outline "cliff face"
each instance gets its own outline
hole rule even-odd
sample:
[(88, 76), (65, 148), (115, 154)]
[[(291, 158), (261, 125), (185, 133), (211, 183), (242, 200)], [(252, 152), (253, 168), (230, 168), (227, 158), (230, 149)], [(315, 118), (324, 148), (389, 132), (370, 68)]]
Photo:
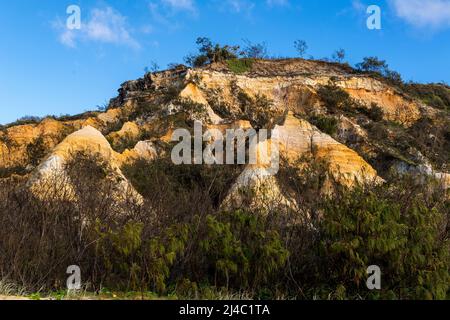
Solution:
[[(280, 134), (275, 138), (269, 138), (268, 143), (279, 145), (281, 158), (293, 163), (305, 156), (328, 163), (330, 172), (337, 180), (346, 185), (369, 180), (381, 182), (384, 175), (391, 170), (425, 172), (449, 183), (447, 145), (450, 146), (448, 130), (448, 112), (434, 108), (410, 96), (382, 79), (358, 73), (346, 66), (322, 62), (291, 59), (275, 61), (255, 61), (250, 69), (241, 74), (233, 73), (226, 64), (218, 64), (198, 69), (178, 68), (145, 76), (141, 79), (124, 83), (106, 112), (94, 112), (76, 117), (48, 118), (38, 123), (22, 124), (4, 127), (0, 132), (0, 172), (3, 178), (15, 174), (36, 177), (56, 163), (67, 160), (73, 151), (82, 150), (102, 156), (121, 177), (120, 167), (143, 158), (148, 161), (167, 155), (167, 146), (175, 129), (186, 127), (191, 130), (193, 120), (201, 120), (206, 128), (224, 131), (228, 129), (262, 129), (275, 130)], [(241, 175), (230, 190), (229, 204), (237, 190), (254, 186), (256, 180), (265, 180), (264, 165), (245, 166)], [(281, 197), (284, 203), (292, 206), (292, 201), (278, 189), (276, 176), (267, 178), (273, 197)], [(333, 110), (325, 100), (336, 92), (347, 99)]]

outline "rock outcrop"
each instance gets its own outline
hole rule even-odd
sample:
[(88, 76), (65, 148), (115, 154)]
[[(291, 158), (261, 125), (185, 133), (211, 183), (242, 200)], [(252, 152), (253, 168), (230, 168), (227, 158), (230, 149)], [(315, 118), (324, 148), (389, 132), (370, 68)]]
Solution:
[[(450, 186), (450, 178), (445, 166), (438, 168), (430, 159), (420, 145), (401, 148), (403, 141), (396, 141), (398, 149), (377, 138), (379, 125), (388, 128), (382, 134), (394, 140), (405, 135), (413, 141), (411, 132), (422, 120), (442, 117), (442, 112), (410, 96), (381, 79), (358, 73), (345, 65), (297, 59), (266, 61), (256, 59), (250, 71), (238, 75), (230, 71), (226, 64), (214, 64), (203, 68), (191, 69), (180, 66), (172, 70), (147, 74), (144, 78), (124, 83), (120, 88), (118, 98), (112, 99), (106, 112), (91, 112), (80, 116), (57, 118), (47, 118), (39, 122), (6, 126), (0, 132), (0, 172), (4, 177), (16, 173), (27, 177), (34, 188), (55, 175), (64, 175), (64, 169), (76, 152), (84, 152), (101, 159), (108, 168), (109, 175), (117, 180), (117, 199), (129, 189), (136, 199), (141, 199), (121, 170), (122, 165), (131, 165), (139, 159), (151, 161), (167, 154), (173, 131), (182, 127), (191, 130), (192, 120), (203, 120), (205, 128), (218, 129), (224, 133), (229, 129), (267, 129), (276, 133), (265, 142), (270, 146), (278, 145), (280, 157), (292, 165), (305, 156), (328, 164), (330, 173), (336, 181), (348, 186), (359, 183), (384, 181), (379, 172), (394, 168), (404, 172), (419, 171), (436, 177)], [(224, 208), (259, 205), (268, 199), (288, 207), (297, 205), (282, 190), (276, 176), (265, 164), (247, 164), (222, 203)], [(318, 91), (331, 82), (346, 92), (357, 102), (360, 109), (334, 114), (325, 108)], [(374, 120), (369, 116), (374, 104), (382, 111), (382, 119)], [(418, 160), (411, 161), (408, 153), (424, 155)], [(329, 122), (328, 127), (321, 127), (324, 120)], [(314, 122), (319, 117), (322, 121)]]
[(67, 167), (71, 161), (78, 161), (78, 155), (88, 156), (103, 166), (106, 171), (106, 179), (110, 179), (115, 182), (114, 194), (114, 198), (120, 201), (128, 201), (127, 197), (132, 197), (134, 201), (140, 202), (142, 200), (140, 196), (122, 173), (120, 167), (121, 162), (120, 155), (113, 150), (104, 136), (97, 130), (91, 126), (87, 126), (82, 129), (70, 135), (57, 145), (48, 157), (33, 172), (29, 180), (30, 189), (38, 196), (42, 198), (48, 197), (66, 199), (74, 199), (76, 196), (71, 183), (71, 178), (67, 173)]
[(351, 185), (356, 182), (361, 183), (379, 180), (377, 173), (369, 164), (354, 151), (325, 134), (304, 120), (299, 119), (294, 117), (293, 114), (289, 114), (286, 119), (284, 124), (274, 128), (278, 133), (281, 152), (282, 156), (286, 157), (289, 161), (294, 162), (304, 156), (310, 155), (319, 161), (322, 161), (330, 166), (330, 170), (337, 180), (347, 185)]

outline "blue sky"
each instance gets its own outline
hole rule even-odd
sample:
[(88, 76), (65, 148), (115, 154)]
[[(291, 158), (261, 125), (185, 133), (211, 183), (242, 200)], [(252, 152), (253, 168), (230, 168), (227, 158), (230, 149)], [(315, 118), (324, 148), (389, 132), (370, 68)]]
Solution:
[[(450, 81), (450, 0), (259, 0), (59, 0), (15, 0), (0, 8), (0, 123), (7, 123), (26, 115), (73, 114), (94, 109), (116, 95), (116, 91), (122, 82), (142, 76), (145, 68), (155, 61), (162, 67), (173, 62), (182, 62), (185, 55), (195, 50), (195, 39), (199, 36), (206, 36), (220, 43), (242, 44), (242, 38), (256, 42), (266, 42), (271, 56), (295, 56), (293, 41), (303, 38), (309, 45), (308, 53), (316, 58), (329, 57), (337, 48), (345, 48), (348, 62), (353, 64), (360, 61), (364, 56), (375, 55), (387, 60), (391, 68), (400, 72), (406, 80), (425, 82)], [(382, 30), (370, 30), (366, 27), (367, 7), (372, 4), (380, 6), (382, 13)], [(66, 10), (69, 5), (78, 5), (81, 10), (81, 30), (68, 30), (66, 26)]]

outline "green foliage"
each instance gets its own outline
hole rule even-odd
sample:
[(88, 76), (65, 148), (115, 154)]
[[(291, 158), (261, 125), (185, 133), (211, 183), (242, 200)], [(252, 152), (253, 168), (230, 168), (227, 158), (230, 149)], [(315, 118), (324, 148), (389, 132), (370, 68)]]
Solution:
[[(192, 208), (192, 201), (201, 201), (203, 206), (209, 209), (213, 207), (219, 206), (227, 194), (227, 192), (237, 177), (242, 171), (242, 167), (229, 165), (225, 166), (200, 166), (184, 165), (174, 166), (170, 158), (162, 158), (149, 162), (144, 160), (138, 161), (132, 165), (128, 165), (123, 168), (123, 172), (140, 194), (150, 201), (158, 202), (158, 206), (172, 210), (172, 206), (176, 206), (178, 212), (182, 215), (188, 214), (183, 210)], [(199, 196), (201, 200), (193, 200)], [(158, 180), (158, 185), (153, 182)], [(208, 192), (200, 192), (205, 189)], [(177, 215), (173, 211), (172, 214)]]
[(356, 66), (356, 68), (362, 71), (367, 72), (372, 72), (383, 73), (388, 67), (388, 66), (385, 60), (380, 60), (376, 57), (365, 57), (362, 62), (358, 63)]
[[(166, 290), (166, 281), (170, 273), (170, 269), (174, 263), (176, 258), (184, 249), (185, 242), (187, 238), (187, 227), (179, 226), (168, 227), (165, 233), (161, 236), (146, 237), (144, 233), (144, 225), (139, 222), (127, 222), (124, 227), (113, 230), (106, 228), (98, 221), (96, 230), (100, 239), (97, 244), (97, 249), (98, 254), (102, 259), (106, 269), (108, 277), (105, 281), (119, 289), (147, 291), (149, 288), (159, 293), (164, 293)], [(127, 283), (122, 281), (127, 279)]]
[(41, 300), (41, 298), (42, 298), (40, 293), (34, 293), (30, 295), (29, 298), (29, 299), (39, 301), (37, 300)]
[(333, 113), (337, 113), (339, 111), (352, 111), (353, 107), (354, 107), (355, 103), (348, 93), (341, 88), (337, 86), (334, 82), (330, 81), (328, 84), (320, 87), (317, 92), (321, 100), (329, 111)]
[(245, 120), (249, 120), (253, 128), (257, 130), (262, 129), (270, 129), (270, 128), (278, 114), (274, 107), (273, 101), (272, 101), (265, 96), (258, 94), (254, 97), (252, 97), (242, 90), (236, 87), (238, 101)]
[(382, 291), (366, 294), (366, 298), (429, 299), (445, 299), (450, 289), (449, 262), (449, 242), (440, 238), (440, 228), (444, 218), (436, 209), (428, 208), (419, 201), (413, 200), (406, 208), (402, 208), (397, 199), (380, 198), (380, 193), (357, 189), (344, 192), (337, 198), (326, 201), (324, 207), (324, 218), (320, 225), (320, 255), (323, 261), (319, 267), (321, 277), (326, 277), (329, 290), (342, 292), (345, 288), (345, 296), (350, 297), (365, 291), (366, 271), (369, 265), (379, 265), (382, 271)]
[(411, 144), (430, 159), (436, 168), (447, 167), (450, 161), (450, 152), (447, 151), (450, 149), (450, 141), (449, 137), (450, 127), (450, 119), (445, 117), (431, 119), (433, 118), (424, 117), (418, 121), (406, 131), (411, 137), (412, 142)]
[(233, 73), (238, 74), (243, 74), (248, 72), (252, 70), (254, 59), (250, 58), (246, 58), (242, 59), (235, 59), (227, 60), (227, 64), (229, 68)]
[(225, 118), (233, 119), (234, 117), (232, 110), (232, 106), (227, 102), (216, 98), (218, 94), (222, 94), (221, 89), (210, 89), (207, 93), (207, 100), (209, 104), (215, 113), (219, 115), (220, 117)]
[(140, 135), (136, 137), (134, 137), (129, 133), (125, 133), (124, 135), (119, 137), (116, 139), (114, 139), (108, 136), (107, 139), (111, 146), (115, 151), (119, 153), (123, 153), (125, 150), (134, 148), (134, 147), (141, 139)]
[(436, 108), (445, 110), (450, 111), (450, 86), (443, 84), (425, 84), (411, 83), (405, 85), (404, 89), (406, 92), (414, 97), (421, 99), (425, 103), (431, 106)]
[(35, 116), (24, 116), (12, 123), (6, 125), (5, 127), (8, 128), (10, 127), (22, 125), (37, 124), (42, 121), (43, 118)]
[(311, 119), (311, 123), (318, 127), (321, 131), (331, 136), (335, 135), (337, 133), (338, 125), (338, 121), (337, 119), (333, 117), (320, 116), (316, 116)]
[(31, 143), (27, 145), (26, 150), (27, 155), (29, 160), (29, 163), (34, 166), (37, 166), (40, 162), (46, 155), (48, 151), (43, 137), (39, 136)]
[[(171, 277), (177, 266), (176, 262), (187, 258), (194, 269), (193, 278), (198, 281), (212, 283), (217, 287), (253, 290), (256, 292), (269, 284), (276, 274), (282, 270), (289, 254), (283, 244), (277, 231), (266, 229), (262, 218), (249, 213), (239, 211), (216, 215), (198, 216), (189, 223), (175, 223), (154, 235), (140, 222), (128, 222), (121, 228), (110, 228), (99, 222), (97, 223), (96, 232), (99, 238), (96, 245), (96, 254), (101, 260), (105, 268), (105, 275), (104, 283), (116, 289), (137, 290), (143, 292), (150, 290), (164, 294), (173, 280), (178, 283), (177, 291), (185, 295), (190, 295), (199, 290), (197, 284), (186, 277), (178, 281)], [(199, 280), (194, 275), (200, 275)]]
[(219, 44), (213, 44), (210, 39), (206, 38), (198, 38), (196, 42), (198, 46), (199, 53), (195, 55), (191, 55), (185, 58), (186, 62), (190, 65), (194, 67), (201, 67), (213, 63), (221, 62), (232, 59), (237, 59), (238, 55), (239, 46), (227, 46), (229, 45), (222, 46)]
[(13, 167), (0, 167), (0, 178), (5, 178), (9, 177), (14, 174), (19, 175), (25, 175), (27, 172), (26, 168), (22, 166), (15, 166)]
[(403, 83), (401, 76), (398, 72), (390, 70), (388, 65), (385, 60), (381, 60), (376, 57), (365, 57), (361, 63), (356, 64), (356, 68), (360, 71), (370, 73), (384, 77), (392, 83), (398, 85), (402, 85)]
[(204, 122), (206, 122), (208, 117), (208, 113), (205, 105), (198, 103), (195, 102), (190, 99), (182, 98), (180, 98), (174, 103), (180, 106), (180, 111), (185, 114), (187, 118), (191, 119), (191, 121), (196, 120), (200, 120)]
[(371, 107), (368, 112), (368, 115), (370, 119), (377, 122), (382, 121), (384, 116), (384, 112), (382, 108), (377, 105), (376, 103), (372, 103)]
[(237, 288), (243, 288), (256, 289), (268, 284), (268, 282), (285, 264), (289, 254), (283, 244), (277, 231), (266, 229), (262, 218), (243, 211), (236, 211), (222, 214), (216, 217), (211, 215), (206, 217), (206, 234), (200, 245), (206, 256), (211, 269), (214, 270), (214, 282), (216, 286), (221, 283), (220, 278), (224, 279), (226, 287), (230, 287), (230, 282)]
[(179, 95), (180, 91), (180, 90), (177, 86), (173, 85), (170, 85), (162, 89), (162, 95), (163, 93), (162, 99), (162, 103), (168, 103), (175, 99), (177, 99)]
[[(85, 154), (77, 154), (64, 169), (76, 195), (70, 202), (54, 198), (43, 201), (33, 196), (20, 181), (0, 179), (0, 258), (0, 274), (8, 274), (12, 282), (20, 282), (29, 293), (41, 289), (57, 291), (64, 289), (66, 279), (64, 266), (76, 264), (82, 268), (87, 290), (96, 291), (106, 287), (114, 291), (140, 292), (141, 297), (155, 298), (154, 292), (172, 297), (198, 298), (230, 298), (271, 299), (275, 298), (324, 299), (449, 299), (450, 237), (450, 204), (447, 191), (424, 177), (395, 177), (380, 185), (355, 186), (351, 189), (338, 186), (325, 163), (318, 162), (312, 155), (293, 163), (283, 163), (277, 179), (284, 193), (292, 198), (299, 206), (281, 211), (277, 209), (263, 214), (257, 210), (222, 211), (223, 199), (242, 169), (233, 170), (227, 166), (173, 166), (168, 158), (151, 162), (140, 162), (124, 167), (123, 171), (143, 197), (142, 204), (135, 204), (126, 193), (124, 203), (111, 194), (117, 187), (117, 180), (109, 179), (111, 169), (105, 161)], [(365, 285), (368, 265), (379, 265), (382, 271), (382, 290), (369, 291)], [(130, 293), (119, 297), (129, 298), (135, 295)]]

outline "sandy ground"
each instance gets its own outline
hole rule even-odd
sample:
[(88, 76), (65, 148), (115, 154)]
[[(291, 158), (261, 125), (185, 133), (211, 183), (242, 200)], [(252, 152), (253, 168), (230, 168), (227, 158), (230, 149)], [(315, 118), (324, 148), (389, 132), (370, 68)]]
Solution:
[(0, 301), (10, 301), (25, 300), (29, 300), (28, 298), (15, 296), (4, 296), (0, 295)]

